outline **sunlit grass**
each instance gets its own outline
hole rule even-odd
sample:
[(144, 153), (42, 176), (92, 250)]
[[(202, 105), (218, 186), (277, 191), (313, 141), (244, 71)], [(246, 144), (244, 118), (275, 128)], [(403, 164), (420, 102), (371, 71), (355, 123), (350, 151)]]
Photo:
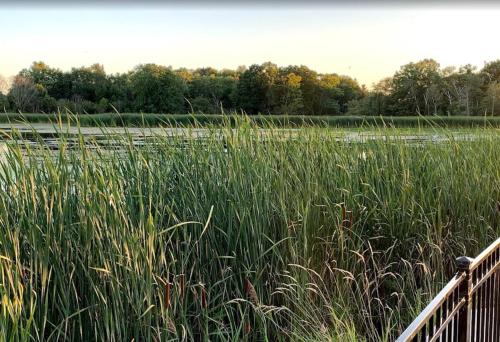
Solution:
[(130, 135), (112, 137), (119, 149), (109, 150), (96, 143), (90, 148), (80, 135), (75, 148), (64, 135), (59, 140), (59, 150), (50, 150), (42, 141), (26, 147), (21, 143), (9, 143), (1, 161), (0, 184), (0, 340), (81, 340), (138, 341), (179, 339), (194, 340), (354, 340), (387, 341), (400, 333), (452, 273), (454, 257), (464, 254), (473, 255), (498, 236), (500, 228), (500, 138), (494, 130), (471, 141), (456, 140), (449, 130), (435, 129), (450, 140), (409, 143), (398, 137), (403, 131), (381, 128), (378, 134), (397, 138), (344, 142), (326, 129), (306, 128), (293, 134), (272, 128), (264, 134), (243, 119), (235, 129), (211, 127), (205, 139), (192, 139), (189, 130), (173, 138), (154, 136), (146, 146), (135, 146)]
[[(477, 127), (481, 128), (500, 127), (500, 116), (420, 116), (412, 115), (390, 116), (331, 115), (252, 115), (245, 117), (257, 125), (265, 126), (270, 123), (277, 127), (301, 127), (305, 125), (309, 126), (313, 125), (323, 127), (399, 127)], [(225, 126), (229, 124), (236, 125), (243, 119), (241, 113), (234, 112), (225, 114), (176, 114), (128, 113), (78, 114), (73, 114), (67, 112), (51, 113), (0, 113), (0, 123), (8, 124), (23, 121), (34, 123), (46, 123), (55, 122), (59, 120), (70, 121), (75, 125), (79, 123), (83, 126), (145, 126), (149, 127), (168, 126), (203, 125), (216, 125)]]

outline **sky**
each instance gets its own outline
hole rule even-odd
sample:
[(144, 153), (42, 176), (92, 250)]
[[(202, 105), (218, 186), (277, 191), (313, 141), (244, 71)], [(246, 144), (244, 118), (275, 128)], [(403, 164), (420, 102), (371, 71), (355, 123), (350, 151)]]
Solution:
[(142, 62), (190, 68), (209, 66), (217, 68), (229, 68), (271, 61), (279, 65), (305, 65), (321, 73), (335, 73), (349, 75), (368, 87), (382, 78), (393, 75), (403, 64), (425, 58), (434, 58), (443, 66), (471, 64), (481, 68), (485, 61), (500, 59), (500, 45), (497, 40), (500, 29), (500, 6), (493, 4), (475, 7), (446, 5), (436, 6), (427, 5), (403, 7), (394, 6), (340, 5), (334, 6), (318, 3), (311, 7), (278, 5), (205, 6), (201, 5), (181, 6), (103, 6), (93, 5), (66, 7), (62, 4), (55, 3), (48, 7), (0, 5), (0, 74), (8, 77), (29, 66), (34, 61), (43, 61), (49, 65), (64, 70), (95, 63), (103, 64), (107, 73), (126, 72)]

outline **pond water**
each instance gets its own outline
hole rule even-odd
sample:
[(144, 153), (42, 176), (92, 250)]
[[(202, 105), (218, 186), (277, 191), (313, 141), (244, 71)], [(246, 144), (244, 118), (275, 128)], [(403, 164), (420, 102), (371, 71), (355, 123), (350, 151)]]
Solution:
[[(59, 126), (44, 123), (20, 124), (0, 124), (0, 141), (7, 143), (11, 141), (16, 141), (34, 145), (42, 142), (51, 149), (58, 149), (60, 136), (64, 134), (69, 148), (79, 144), (82, 137), (85, 144), (91, 148), (98, 146), (112, 149), (116, 147), (118, 138), (125, 136), (130, 137), (134, 145), (140, 146), (149, 143), (153, 137), (179, 137), (183, 139), (202, 139), (213, 133), (220, 135), (221, 131), (215, 129), (195, 128), (156, 127), (152, 128), (128, 127), (87, 127)], [(362, 142), (375, 139), (384, 140), (406, 141), (410, 143), (433, 142), (444, 142), (452, 140), (472, 141), (482, 137), (500, 137), (500, 129), (455, 129), (451, 130), (435, 129), (362, 129), (316, 128), (324, 133), (334, 136), (334, 140), (349, 142)], [(292, 138), (298, 134), (301, 129), (293, 128), (273, 128), (272, 133), (273, 137)], [(259, 129), (259, 137), (265, 139), (270, 136), (271, 130), (267, 129)]]

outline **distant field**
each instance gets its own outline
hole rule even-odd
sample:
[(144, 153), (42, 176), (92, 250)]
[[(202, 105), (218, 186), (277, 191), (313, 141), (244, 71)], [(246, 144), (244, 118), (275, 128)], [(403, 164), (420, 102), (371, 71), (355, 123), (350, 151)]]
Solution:
[[(429, 117), (403, 116), (307, 116), (293, 115), (289, 116), (281, 115), (260, 115), (258, 116), (247, 116), (253, 123), (264, 126), (268, 124), (287, 127), (312, 125), (319, 126), (346, 127), (379, 126), (410, 127), (428, 126), (449, 127), (500, 127), (500, 117), (435, 116)], [(233, 124), (240, 115), (223, 115), (217, 114), (205, 115), (197, 114), (193, 115), (187, 114), (150, 114), (130, 113), (118, 114), (114, 113), (98, 114), (81, 114), (77, 116), (34, 113), (24, 114), (12, 113), (0, 114), (0, 123), (11, 123), (22, 122), (37, 123), (56, 122), (59, 117), (66, 121), (70, 120), (74, 122), (79, 121), (80, 125), (85, 126), (101, 125), (106, 126), (173, 126), (196, 125), (225, 125), (229, 123)]]

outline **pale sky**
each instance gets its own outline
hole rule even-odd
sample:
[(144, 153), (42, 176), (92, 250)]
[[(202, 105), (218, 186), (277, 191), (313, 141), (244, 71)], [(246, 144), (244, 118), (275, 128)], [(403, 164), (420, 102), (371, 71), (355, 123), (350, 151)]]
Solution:
[(141, 62), (192, 68), (207, 66), (218, 68), (229, 68), (271, 61), (279, 65), (302, 64), (320, 72), (334, 72), (351, 76), (367, 86), (387, 76), (391, 76), (401, 65), (424, 58), (435, 58), (442, 66), (472, 64), (482, 68), (484, 62), (500, 58), (500, 45), (497, 40), (500, 33), (500, 5), (484, 5), (477, 8), (427, 5), (408, 7), (401, 7), (333, 6), (317, 4), (309, 8), (280, 6), (252, 6), (246, 5), (226, 7), (180, 6), (115, 7), (107, 6), (65, 7), (54, 5), (45, 9), (29, 7), (0, 6), (0, 75), (11, 76), (37, 59), (66, 71), (73, 67), (101, 63), (109, 73), (128, 71)]

